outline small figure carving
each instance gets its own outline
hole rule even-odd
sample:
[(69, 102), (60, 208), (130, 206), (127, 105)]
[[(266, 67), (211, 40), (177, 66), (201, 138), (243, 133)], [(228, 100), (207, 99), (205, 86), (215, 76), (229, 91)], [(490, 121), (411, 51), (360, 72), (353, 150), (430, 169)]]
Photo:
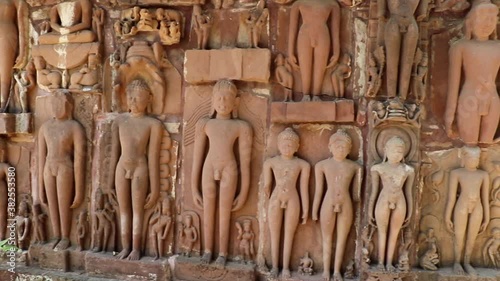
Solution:
[[(304, 225), (307, 221), (309, 206), (309, 200), (308, 187), (310, 171), (310, 164), (294, 155), (298, 150), (300, 143), (299, 137), (291, 128), (287, 128), (278, 135), (278, 148), (280, 155), (274, 157), (266, 160), (263, 167), (265, 192), (269, 201), (268, 213), (271, 242), (272, 263), (271, 278), (277, 278), (278, 274), (279, 255), (280, 241), (282, 228), (284, 228), (283, 261), (283, 269), (282, 274), (283, 278), (290, 278), (291, 275), (289, 267), (294, 235), (301, 217)], [(276, 186), (270, 196), (273, 180), (273, 176), (276, 182)], [(297, 182), (300, 182), (300, 196), (296, 189)], [(302, 216), (299, 215), (302, 208)]]
[(87, 233), (88, 226), (87, 225), (87, 212), (88, 211), (84, 210), (80, 212), (80, 213), (77, 220), (77, 240), (78, 244), (77, 251), (81, 251), (84, 249), (85, 245), (85, 237)]
[(63, 2), (53, 6), (50, 11), (50, 26), (53, 32), (48, 32), (39, 36), (38, 40), (41, 45), (51, 44), (72, 43), (83, 43), (94, 42), (96, 39), (96, 34), (91, 30), (93, 18), (92, 15), (92, 3), (88, 0), (75, 0), (73, 1)]
[(108, 248), (110, 238), (114, 240), (114, 210), (104, 194), (101, 189), (101, 188), (97, 188), (95, 195), (95, 201), (96, 209), (94, 213), (95, 215), (95, 221), (93, 230), (94, 236), (92, 251), (95, 252), (100, 252), (98, 251), (106, 252)]
[(439, 264), (439, 255), (437, 245), (437, 239), (434, 234), (434, 228), (429, 228), (426, 233), (421, 233), (420, 243), (427, 243), (427, 249), (424, 253), (419, 259), (419, 263), (422, 268), (426, 270), (430, 270), (434, 271), (438, 269), (437, 265)]
[[(427, 14), (425, 2), (429, 0), (410, 0), (405, 2), (386, 0), (380, 0), (378, 3), (379, 33), (378, 37), (379, 42), (384, 42), (385, 49), (387, 53), (387, 96), (394, 97), (398, 95), (404, 101), (407, 96), (412, 72), (413, 62), (417, 46), (419, 35), (419, 31), (417, 21), (423, 20)], [(386, 8), (389, 13), (389, 17), (386, 21)], [(417, 10), (419, 7), (417, 18), (414, 15)]]
[(32, 89), (36, 84), (34, 65), (31, 61), (26, 68), (26, 70), (21, 71), (13, 75), (16, 81), (15, 94), (19, 99), (21, 107), (21, 113), (28, 113), (28, 91)]
[(137, 24), (138, 31), (154, 31), (158, 25), (157, 21), (153, 19), (153, 15), (151, 14), (150, 13), (148, 9), (141, 9), (139, 13), (140, 14), (138, 23)]
[(379, 46), (373, 53), (369, 53), (368, 60), (369, 60), (368, 75), (368, 87), (366, 95), (368, 97), (375, 97), (379, 92), (382, 85), (382, 76), (384, 71), (385, 63), (385, 54), (383, 46)]
[(373, 251), (374, 247), (374, 244), (372, 240), (374, 232), (375, 232), (375, 227), (369, 225), (363, 228), (361, 238), (363, 243), (362, 250), (362, 261), (365, 265), (369, 265), (371, 261), (370, 256), (370, 255)]
[(285, 87), (285, 97), (283, 101), (285, 102), (289, 101), (293, 101), (292, 93), (293, 83), (293, 74), (292, 76), (293, 71), (290, 63), (286, 60), (282, 54), (278, 54), (275, 60), (276, 67), (275, 71), (275, 75), (278, 83), (284, 87)]
[(0, 47), (2, 58), (0, 61), (0, 111), (5, 113), (10, 92), (13, 73), (12, 69), (15, 68), (21, 69), (26, 64), (28, 48), (28, 27), (25, 22), (26, 17), (28, 17), (28, 6), (24, 0), (0, 0), (0, 26), (2, 27), (2, 31), (0, 34)]
[(191, 215), (186, 215), (185, 214), (183, 224), (182, 222), (181, 227), (179, 230), (179, 236), (181, 239), (181, 243), (183, 250), (183, 255), (188, 257), (190, 256), (193, 249), (193, 247), (199, 236), (197, 228), (193, 225), (193, 219)]
[[(408, 226), (413, 212), (413, 196), (412, 192), (413, 188), (415, 173), (414, 168), (408, 165), (403, 162), (406, 143), (400, 137), (394, 136), (389, 139), (386, 143), (384, 149), (385, 156), (383, 162), (375, 165), (371, 167), (372, 189), (368, 203), (369, 223), (378, 229), (378, 269), (394, 272), (395, 268), (392, 263), (398, 236), (401, 229)], [(380, 180), (382, 180), (383, 187), (379, 193)]]
[(30, 223), (28, 203), (24, 200), (20, 202), (19, 209), (19, 214), (15, 217), (17, 237), (18, 241), (18, 247), (23, 250), (27, 250), (29, 245), (29, 241), (28, 237), (30, 233), (30, 229), (31, 227)]
[(214, 5), (215, 9), (221, 9), (221, 6), (224, 10), (225, 9), (231, 8), (234, 4), (235, 0), (212, 0), (212, 1)]
[(40, 56), (36, 56), (34, 60), (35, 67), (37, 71), (36, 82), (37, 80), (38, 85), (45, 87), (50, 90), (57, 89), (61, 88), (62, 84), (62, 73), (58, 70), (52, 70), (48, 68), (45, 59)]
[(97, 38), (99, 42), (103, 42), (103, 33), (102, 35), (103, 30), (102, 29), (104, 24), (105, 14), (103, 9), (98, 7), (95, 7), (93, 11), (92, 22), (92, 30), (97, 34)]
[[(455, 136), (453, 125), (456, 118), (460, 138), (468, 145), (474, 145), (478, 143), (492, 143), (500, 120), (500, 99), (497, 91), (495, 79), (500, 68), (500, 40), (495, 40), (499, 9), (494, 3), (482, 1), (472, 7), (465, 20), (465, 37), (451, 46), (449, 53), (450, 62), (449, 67), (448, 93), (445, 117), (445, 123), (447, 134), (451, 137)], [(462, 67), (465, 80), (460, 90), (461, 83)]]
[(496, 227), (491, 230), (491, 233), (492, 237), (488, 240), (484, 246), (483, 251), (483, 258), (485, 263), (487, 264), (491, 263), (494, 267), (498, 269), (500, 266), (500, 228)]
[(88, 55), (88, 65), (86, 64), (77, 72), (73, 73), (71, 76), (69, 89), (76, 90), (81, 90), (85, 86), (91, 86), (93, 90), (99, 87), (98, 78), (98, 74), (99, 56), (95, 55)]
[(45, 224), (47, 216), (43, 211), (40, 204), (34, 204), (33, 207), (33, 216), (34, 240), (33, 238), (34, 243), (44, 243), (46, 242), (45, 233)]
[(455, 12), (461, 12), (466, 10), (471, 6), (469, 2), (466, 0), (436, 0), (435, 2), (436, 6), (434, 10), (436, 12), (442, 12), (450, 10), (450, 11)]
[(79, 207), (84, 200), (85, 178), (86, 136), (83, 128), (80, 123), (72, 118), (72, 101), (70, 93), (59, 91), (54, 94), (51, 105), (52, 119), (47, 121), (40, 127), (38, 135), (38, 171), (39, 199), (44, 204), (48, 204), (50, 219), (52, 224), (54, 239), (54, 250), (66, 250), (70, 245), (70, 235), (72, 215), (71, 209)]
[(314, 271), (313, 266), (314, 268), (314, 262), (309, 256), (309, 252), (306, 252), (304, 257), (301, 258), (300, 261), (298, 269), (298, 272), (302, 275), (307, 275), (311, 276), (314, 275)]
[(344, 272), (344, 277), (347, 279), (354, 279), (355, 277), (355, 273), (354, 271), (355, 267), (355, 263), (353, 259), (351, 259), (348, 264), (347, 263), (345, 274)]
[[(445, 211), (445, 223), (447, 228), (454, 236), (454, 263), (453, 270), (456, 274), (463, 275), (465, 271), (471, 275), (478, 275), (470, 263), (475, 241), (478, 234), (485, 231), (490, 219), (489, 193), (490, 181), (488, 172), (478, 169), (481, 151), (479, 147), (470, 147), (466, 146), (461, 149), (461, 155), (463, 168), (454, 169), (450, 172), (449, 181), (449, 188), (448, 199)], [(460, 264), (462, 260), (462, 253), (464, 251), (463, 266)], [(460, 186), (460, 193), (458, 193), (458, 186)], [(453, 222), (452, 219), (452, 211), (453, 213)]]
[[(363, 175), (362, 170), (362, 166), (355, 162), (346, 158), (350, 153), (352, 146), (352, 140), (348, 134), (343, 130), (339, 130), (330, 137), (328, 147), (333, 156), (320, 162), (315, 165), (315, 175), (316, 183), (312, 217), (315, 222), (319, 219), (321, 226), (323, 246), (323, 262), (324, 266), (323, 275), (323, 280), (330, 280), (330, 268), (332, 253), (331, 255), (334, 233), (336, 229), (336, 245), (333, 280), (337, 281), (341, 281), (342, 277), (340, 272), (348, 236), (353, 222), (354, 214), (354, 210), (350, 193), (351, 183), (353, 186), (353, 202), (359, 202)], [(326, 177), (327, 191), (323, 198), (324, 182)], [(321, 204), (321, 212), (319, 209)]]
[(249, 219), (244, 219), (242, 225), (238, 222), (235, 223), (237, 230), (238, 228), (238, 233), (237, 240), (239, 240), (239, 252), (245, 262), (250, 263), (252, 262), (254, 255), (254, 241), (255, 235), (252, 229), (252, 221)]
[[(340, 6), (336, 0), (298, 0), (292, 6), (290, 14), (289, 39), (288, 42), (289, 60), (293, 67), (300, 68), (303, 97), (303, 101), (307, 101), (311, 100), (311, 93), (314, 101), (320, 101), (319, 95), (321, 95), (326, 68), (334, 67), (337, 63), (340, 55)], [(302, 24), (299, 29), (300, 17), (302, 20)], [(333, 54), (329, 61), (328, 57), (331, 52)]]
[[(239, 102), (238, 91), (235, 85), (227, 80), (220, 80), (214, 85), (212, 97), (212, 109), (209, 117), (202, 118), (197, 122), (196, 127), (194, 146), (193, 169), (191, 182), (193, 199), (196, 206), (203, 210), (204, 222), (204, 253), (202, 259), (202, 263), (209, 263), (212, 258), (215, 229), (215, 221), (217, 200), (219, 196), (219, 255), (216, 261), (217, 266), (224, 267), (227, 260), (231, 212), (241, 209), (247, 200), (250, 181), (250, 165), (253, 135), (252, 128), (246, 121), (237, 118), (237, 111)], [(237, 141), (238, 146), (239, 164), (233, 149)], [(236, 196), (238, 182), (242, 183), (240, 191)], [(218, 180), (220, 191), (216, 189)], [(225, 132), (224, 136), (220, 134), (221, 130)], [(240, 174), (240, 181), (237, 180)]]
[(195, 32), (197, 36), (197, 49), (207, 49), (208, 45), (208, 42), (211, 30), (212, 24), (213, 26), (212, 18), (207, 12), (203, 12), (200, 5), (193, 5), (193, 14), (192, 25)]
[(123, 250), (116, 256), (121, 259), (138, 260), (141, 256), (141, 247), (144, 211), (153, 207), (160, 196), (159, 155), (163, 130), (163, 124), (158, 120), (147, 115), (146, 110), (151, 100), (151, 91), (149, 87), (143, 80), (135, 79), (128, 85), (126, 90), (128, 107), (130, 112), (121, 115), (114, 120), (112, 127), (112, 146), (111, 171), (109, 186), (116, 186), (116, 193), (120, 216), (121, 228), (120, 232)]
[(401, 237), (402, 239), (401, 244), (399, 250), (399, 254), (398, 263), (397, 267), (399, 271), (404, 272), (409, 272), (411, 268), (410, 264), (409, 255), (410, 248), (413, 243), (413, 242), (411, 238), (411, 231), (407, 230)]
[(267, 23), (269, 15), (269, 10), (265, 6), (265, 1), (260, 0), (257, 6), (254, 10), (250, 11), (247, 13), (243, 13), (242, 16), (244, 16), (244, 21), (247, 26), (248, 30), (248, 39), (249, 37), (251, 42), (250, 47), (253, 48), (259, 48), (258, 45), (261, 34), (263, 28)]
[(155, 253), (154, 260), (164, 257), (164, 241), (166, 240), (171, 228), (172, 222), (171, 208), (170, 204), (171, 204), (169, 197), (164, 193), (161, 200), (156, 209), (149, 222), (150, 230), (150, 239), (152, 240)]
[(420, 104), (425, 100), (426, 94), (427, 77), (428, 67), (428, 57), (427, 53), (424, 53), (419, 50), (417, 50), (418, 57), (414, 60), (417, 65), (414, 72), (413, 77), (413, 87), (412, 91), (415, 97), (416, 101)]
[(333, 88), (334, 98), (344, 98), (345, 89), (344, 80), (348, 79), (351, 75), (352, 70), (351, 65), (351, 58), (348, 54), (344, 54), (339, 64), (337, 64), (332, 72), (331, 79)]
[(179, 42), (180, 41), (181, 33), (179, 27), (179, 23), (174, 21), (161, 21), (160, 24), (159, 34), (161, 42), (166, 45), (171, 45)]

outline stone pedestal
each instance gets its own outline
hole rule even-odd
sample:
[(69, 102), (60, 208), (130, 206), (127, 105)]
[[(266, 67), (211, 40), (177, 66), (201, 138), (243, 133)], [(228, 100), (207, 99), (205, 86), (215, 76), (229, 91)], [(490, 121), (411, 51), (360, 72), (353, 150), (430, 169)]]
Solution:
[(191, 258), (180, 256), (175, 259), (174, 278), (187, 281), (196, 281), (200, 280), (209, 281), (251, 281), (256, 280), (255, 265), (251, 265), (239, 263), (229, 262), (226, 264), (225, 268), (219, 268), (212, 263), (210, 264), (202, 264), (200, 258)]
[(352, 100), (340, 100), (336, 101), (322, 101), (300, 102), (273, 102), (271, 108), (271, 122), (280, 123), (290, 123), (313, 122), (335, 122), (339, 123), (346, 122), (354, 122), (355, 118), (354, 103)]
[(67, 272), (68, 271), (72, 270), (71, 267), (70, 255), (69, 250), (58, 251), (54, 251), (52, 244), (45, 244), (39, 245), (31, 245), (28, 253), (31, 265), (36, 265), (38, 264), (41, 268)]

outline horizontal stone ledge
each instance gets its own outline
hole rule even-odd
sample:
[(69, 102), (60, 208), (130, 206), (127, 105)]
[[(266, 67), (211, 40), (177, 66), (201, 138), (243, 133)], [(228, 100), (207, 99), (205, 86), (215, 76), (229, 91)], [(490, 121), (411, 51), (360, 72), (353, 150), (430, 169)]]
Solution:
[(236, 48), (234, 49), (200, 50), (189, 50), (185, 52), (184, 69), (184, 74), (186, 82), (193, 84), (212, 82), (222, 79), (240, 80), (242, 81), (267, 83), (270, 77), (271, 53), (269, 49), (242, 49)]
[(276, 123), (291, 123), (324, 122), (334, 122), (341, 123), (354, 122), (355, 120), (354, 102), (351, 100), (338, 100), (336, 101), (322, 101), (300, 102), (273, 102), (271, 106), (271, 122)]

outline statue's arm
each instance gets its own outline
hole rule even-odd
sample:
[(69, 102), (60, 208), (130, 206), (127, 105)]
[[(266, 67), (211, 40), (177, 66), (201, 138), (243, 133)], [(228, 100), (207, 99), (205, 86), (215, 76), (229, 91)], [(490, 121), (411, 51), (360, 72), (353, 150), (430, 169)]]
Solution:
[(74, 165), (75, 187), (75, 198), (71, 208), (77, 208), (83, 202), (84, 198), (85, 179), (86, 151), (86, 139), (84, 130), (82, 126), (76, 121), (74, 121), (74, 130), (73, 134), (74, 146)]
[(445, 212), (445, 222), (446, 226), (450, 232), (453, 232), (453, 224), (451, 221), (452, 211), (455, 205), (456, 201), (457, 192), (458, 186), (458, 177), (456, 171), (454, 170), (455, 171), (451, 171), (449, 179), (449, 185), (448, 198), (446, 207)]
[(490, 214), (489, 197), (489, 193), (490, 181), (489, 176), (487, 172), (484, 172), (484, 177), (481, 190), (481, 196), (483, 211), (483, 222), (484, 229), (482, 229), (482, 231), (486, 230), (486, 226), (487, 226), (490, 220)]
[(92, 26), (92, 5), (89, 0), (80, 0), (81, 13), (82, 17), (81, 22), (72, 26), (68, 28), (70, 34), (71, 33), (72, 33), (83, 30), (87, 30), (91, 28)]
[(171, 223), (170, 219), (165, 226), (164, 231), (163, 231), (161, 239), (166, 239), (169, 231), (170, 229)]
[(38, 179), (39, 195), (39, 199), (42, 203), (46, 203), (47, 202), (46, 195), (44, 187), (44, 176), (43, 178), (45, 164), (46, 162), (47, 150), (47, 146), (45, 138), (45, 131), (46, 126), (42, 125), (39, 131), (38, 136)]
[(264, 191), (266, 195), (266, 198), (269, 198), (271, 193), (272, 184), (273, 178), (272, 170), (271, 159), (267, 159), (264, 163), (263, 167), (264, 181)]
[(356, 170), (354, 179), (353, 184), (353, 189), (354, 187), (353, 194), (353, 198), (354, 202), (360, 202), (362, 182), (363, 180), (363, 166), (359, 165), (360, 164), (355, 163)]
[(449, 60), (448, 85), (447, 101), (446, 105), (445, 118), (445, 124), (447, 132), (451, 133), (452, 127), (455, 117), (457, 106), (461, 75), (462, 57), (462, 50), (460, 42), (458, 42), (451, 46), (449, 53)]
[(333, 54), (332, 58), (330, 62), (337, 62), (340, 56), (340, 18), (341, 20), (340, 8), (339, 4), (335, 1), (332, 10), (331, 21), (330, 34), (331, 32), (332, 48)]
[(239, 195), (237, 196), (239, 203), (234, 207), (234, 211), (240, 209), (245, 203), (247, 198), (250, 185), (250, 174), (251, 156), (253, 136), (253, 132), (251, 127), (247, 122), (242, 122), (241, 124), (239, 137), (238, 141), (239, 145), (240, 164), (241, 184), (241, 189)]
[(49, 14), (50, 22), (50, 27), (54, 30), (59, 33), (61, 33), (62, 26), (60, 25), (59, 20), (60, 20), (57, 8), (57, 5), (54, 5), (51, 9)]
[(202, 196), (200, 190), (199, 185), (201, 178), (203, 159), (205, 152), (207, 137), (205, 131), (205, 127), (209, 119), (202, 119), (197, 122), (195, 132), (194, 146), (193, 153), (193, 159), (191, 183), (192, 194), (195, 205), (201, 209), (203, 208)]
[(117, 163), (121, 152), (120, 151), (119, 127), (119, 117), (113, 121), (111, 128), (111, 146), (110, 165), (108, 181), (108, 187), (111, 195), (115, 192), (111, 192), (115, 186), (115, 175)]
[(309, 210), (309, 188), (310, 168), (310, 164), (305, 161), (302, 164), (302, 169), (300, 177), (300, 188), (302, 207), (303, 214), (302, 215), (302, 224), (305, 224), (307, 221)]
[(20, 65), (15, 65), (21, 68), (25, 66), (26, 61), (27, 57), (28, 43), (29, 37), (27, 29), (28, 25), (28, 8), (27, 3), (23, 0), (17, 0), (17, 18), (19, 45), (19, 54), (16, 63), (20, 63)]
[(318, 220), (318, 214), (321, 202), (322, 196), (323, 198), (324, 182), (324, 168), (322, 162), (318, 162), (320, 163), (316, 164), (314, 169), (315, 173), (315, 190), (313, 204), (312, 214), (312, 218), (314, 221)]
[(288, 43), (288, 56), (292, 61), (292, 63), (297, 63), (295, 53), (295, 48), (296, 44), (298, 27), (299, 21), (299, 5), (296, 3), (292, 5), (290, 16), (289, 34)]
[(379, 190), (379, 181), (380, 175), (376, 168), (375, 167), (377, 166), (373, 166), (371, 169), (372, 187), (368, 204), (369, 219), (372, 224), (374, 221), (374, 214), (375, 202), (377, 198)]
[(386, 14), (386, 0), (378, 0), (377, 3), (378, 7), (377, 12), (377, 18), (380, 20), (385, 20)]
[(407, 212), (405, 220), (408, 224), (411, 219), (413, 211), (413, 189), (415, 177), (415, 172), (413, 168), (412, 167), (410, 171), (405, 183), (405, 194), (407, 205)]
[(159, 120), (154, 119), (154, 123), (151, 129), (148, 148), (148, 161), (149, 179), (151, 191), (150, 200), (145, 203), (145, 208), (149, 209), (155, 205), (159, 197), (160, 193), (160, 182), (159, 163), (159, 159), (161, 147), (162, 134), (164, 129), (163, 125)]

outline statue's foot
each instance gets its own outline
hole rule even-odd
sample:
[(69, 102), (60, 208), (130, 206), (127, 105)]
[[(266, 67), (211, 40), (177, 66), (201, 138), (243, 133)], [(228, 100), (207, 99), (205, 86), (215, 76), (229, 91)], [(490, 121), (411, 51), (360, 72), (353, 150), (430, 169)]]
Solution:
[(312, 99), (312, 101), (322, 101), (320, 97), (316, 95), (314, 95)]
[(141, 254), (139, 250), (132, 250), (132, 252), (128, 255), (127, 259), (131, 261), (135, 261), (140, 259), (141, 258)]
[(225, 267), (226, 261), (226, 257), (222, 255), (219, 255), (216, 260), (215, 263), (215, 265), (219, 268), (223, 269)]
[(460, 264), (461, 263), (454, 263), (453, 268), (453, 272), (458, 275), (464, 275), (465, 273), (464, 269), (463, 268)]
[(343, 280), (342, 276), (340, 272), (334, 272), (333, 277), (332, 275), (333, 281), (343, 281)]
[(94, 247), (92, 250), (92, 252), (99, 252), (100, 250), (100, 248), (98, 247)]
[(291, 278), (291, 273), (289, 269), (283, 269), (282, 272), (282, 278), (287, 279)]
[(328, 271), (324, 271), (322, 275), (322, 280), (324, 281), (328, 281), (332, 280), (330, 278), (330, 272)]
[(465, 271), (470, 275), (475, 276), (477, 276), (478, 275), (476, 271), (469, 263), (465, 263), (464, 266)]
[(377, 270), (381, 271), (385, 271), (386, 270), (384, 265), (382, 264), (378, 264), (377, 266)]
[(304, 95), (301, 101), (303, 102), (307, 102), (311, 101), (311, 96), (309, 95)]
[(64, 238), (60, 240), (54, 248), (55, 251), (61, 251), (66, 249), (69, 248), (70, 244), (70, 240), (66, 238)]
[(83, 250), (81, 246), (78, 246), (76, 250), (77, 251), (82, 251)]
[(127, 258), (130, 253), (130, 250), (126, 248), (124, 248), (117, 256), (118, 259), (123, 259)]
[(270, 278), (276, 279), (278, 276), (279, 272), (278, 268), (272, 268), (270, 272)]
[(201, 258), (201, 263), (204, 264), (209, 264), (212, 258), (212, 253), (210, 252), (205, 252)]
[(154, 260), (158, 260), (159, 259), (159, 255), (157, 254), (156, 254), (153, 259)]
[(49, 244), (50, 247), (54, 249), (56, 245), (60, 242), (61, 239), (59, 238), (53, 238), (55, 239), (51, 239), (48, 244)]
[(393, 273), (397, 271), (395, 267), (391, 264), (390, 263), (386, 265), (386, 270), (389, 272)]

